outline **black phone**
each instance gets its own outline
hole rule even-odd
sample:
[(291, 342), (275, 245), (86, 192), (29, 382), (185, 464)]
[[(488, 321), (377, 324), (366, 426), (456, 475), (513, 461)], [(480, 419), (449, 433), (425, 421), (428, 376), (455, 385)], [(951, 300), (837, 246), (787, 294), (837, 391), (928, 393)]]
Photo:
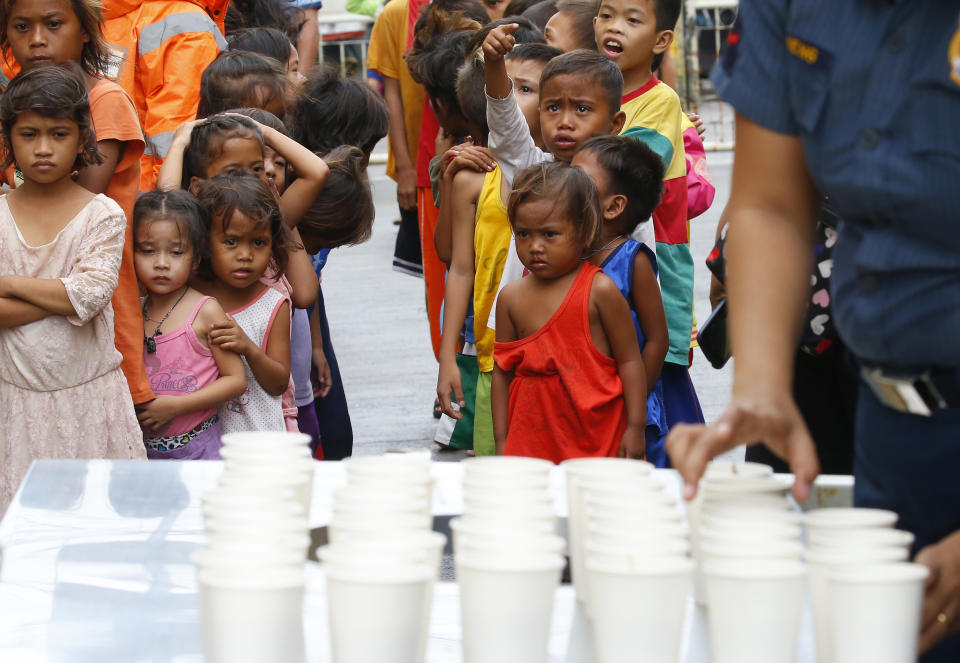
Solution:
[(698, 344), (703, 354), (715, 369), (720, 369), (725, 365), (731, 356), (727, 325), (727, 301), (725, 297), (699, 329), (698, 336)]

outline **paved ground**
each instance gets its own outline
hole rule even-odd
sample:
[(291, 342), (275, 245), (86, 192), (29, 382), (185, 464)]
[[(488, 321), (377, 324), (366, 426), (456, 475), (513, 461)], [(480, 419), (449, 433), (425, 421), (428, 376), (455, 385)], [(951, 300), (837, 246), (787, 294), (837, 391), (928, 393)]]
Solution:
[[(369, 171), (378, 210), (372, 239), (363, 245), (333, 251), (325, 269), (323, 285), (334, 344), (341, 368), (355, 433), (355, 453), (359, 455), (377, 454), (389, 449), (436, 448), (432, 443), (436, 422), (431, 415), (438, 369), (429, 342), (422, 280), (391, 271), (391, 261), (396, 232), (393, 220), (398, 217), (393, 183), (384, 173), (384, 165), (372, 165)], [(692, 247), (695, 263), (696, 286), (695, 297), (697, 319), (703, 322), (709, 313), (709, 273), (703, 262), (712, 247), (717, 220), (729, 195), (732, 153), (716, 152), (707, 157), (717, 194), (712, 208), (692, 223)], [(731, 363), (723, 371), (715, 371), (697, 350), (691, 373), (708, 421), (717, 416), (728, 399)], [(460, 460), (462, 453), (445, 452), (433, 454), (437, 460)]]

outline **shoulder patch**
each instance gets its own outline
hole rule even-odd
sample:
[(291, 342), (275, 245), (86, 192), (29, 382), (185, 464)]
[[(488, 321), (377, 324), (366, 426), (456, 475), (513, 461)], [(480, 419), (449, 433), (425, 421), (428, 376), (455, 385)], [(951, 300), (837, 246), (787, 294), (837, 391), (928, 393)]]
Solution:
[(785, 39), (785, 44), (788, 52), (811, 67), (828, 73), (832, 68), (833, 60), (833, 54), (809, 41), (796, 36), (788, 34)]
[(960, 16), (958, 16), (958, 28), (949, 43), (948, 50), (948, 63), (950, 71), (950, 76), (954, 83), (960, 86)]

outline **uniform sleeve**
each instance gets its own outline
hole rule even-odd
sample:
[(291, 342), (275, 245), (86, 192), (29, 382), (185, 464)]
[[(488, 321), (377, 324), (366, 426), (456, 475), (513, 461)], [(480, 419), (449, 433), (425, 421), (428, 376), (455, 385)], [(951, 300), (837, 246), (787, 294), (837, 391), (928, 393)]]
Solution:
[(753, 122), (778, 133), (798, 135), (798, 128), (789, 105), (785, 62), (788, 55), (786, 48), (786, 17), (788, 0), (741, 0), (737, 22), (729, 35), (726, 48), (718, 65), (714, 67), (711, 78), (720, 97)]
[(400, 78), (401, 67), (406, 65), (402, 58), (403, 50), (403, 40), (406, 36), (405, 21), (408, 8), (408, 3), (401, 0), (392, 0), (384, 8), (374, 25), (371, 35), (368, 56), (368, 68), (373, 69), (383, 76), (396, 79)]
[(89, 221), (86, 235), (81, 242), (79, 254), (72, 273), (60, 279), (64, 285), (69, 299), (77, 314), (66, 318), (73, 324), (79, 326), (88, 322), (101, 312), (110, 301), (117, 284), (125, 237), (126, 219), (119, 207), (114, 203), (103, 207), (104, 211)]
[(497, 161), (505, 180), (511, 184), (519, 171), (535, 164), (553, 160), (553, 156), (540, 150), (535, 144), (525, 119), (518, 105), (511, 85), (510, 93), (504, 99), (497, 99), (486, 95), (487, 105), (486, 115), (489, 128), (488, 146)]

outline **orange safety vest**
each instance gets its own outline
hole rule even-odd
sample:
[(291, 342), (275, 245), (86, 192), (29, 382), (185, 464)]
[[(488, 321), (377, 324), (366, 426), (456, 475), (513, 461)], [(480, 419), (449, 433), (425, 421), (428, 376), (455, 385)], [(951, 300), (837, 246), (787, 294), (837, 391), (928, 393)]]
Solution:
[(200, 95), (200, 82), (203, 71), (227, 45), (222, 31), (228, 0), (105, 0), (103, 34), (117, 56), (111, 71), (105, 74), (124, 88), (134, 101), (146, 138), (147, 145), (141, 164), (141, 191), (154, 188), (159, 167), (169, 148), (175, 131), (182, 123), (195, 119)]

